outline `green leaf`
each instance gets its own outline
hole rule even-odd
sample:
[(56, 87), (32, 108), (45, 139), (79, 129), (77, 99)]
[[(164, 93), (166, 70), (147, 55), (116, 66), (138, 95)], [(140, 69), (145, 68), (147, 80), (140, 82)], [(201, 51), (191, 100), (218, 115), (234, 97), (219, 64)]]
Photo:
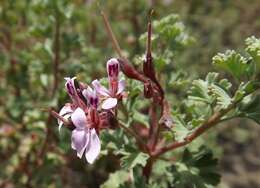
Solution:
[(239, 110), (241, 113), (240, 117), (245, 117), (253, 120), (257, 123), (260, 124), (260, 94), (257, 95), (251, 98), (251, 100), (250, 100), (246, 103), (241, 103), (243, 104), (239, 106)]
[(208, 84), (207, 82), (200, 79), (199, 80), (195, 80), (192, 82), (192, 86), (189, 92), (190, 96), (187, 97), (192, 100), (208, 103), (211, 103), (211, 99), (209, 95), (208, 94)]
[(256, 64), (256, 68), (258, 72), (260, 69), (260, 39), (255, 37), (256, 36), (252, 36), (248, 38), (247, 38), (245, 42), (246, 44), (246, 50), (250, 55), (253, 59)]
[(214, 72), (209, 72), (206, 77), (206, 82), (207, 80), (208, 84), (211, 84), (216, 82), (219, 75), (218, 73)]
[(223, 79), (219, 81), (219, 85), (226, 90), (229, 90), (232, 86), (232, 85), (227, 79)]
[(227, 92), (222, 88), (219, 86), (215, 84), (213, 84), (210, 86), (210, 90), (214, 96), (215, 96), (217, 100), (217, 104), (221, 106), (222, 108), (226, 108), (230, 105), (232, 100), (231, 99), (231, 98)]
[(221, 68), (232, 74), (233, 76), (239, 80), (243, 77), (245, 76), (249, 76), (250, 72), (249, 71), (251, 64), (248, 64), (249, 61), (238, 53), (233, 50), (228, 50), (224, 53), (219, 53), (215, 56), (213, 58), (213, 64), (220, 68)]
[(120, 170), (110, 174), (107, 181), (101, 185), (101, 188), (109, 188), (114, 187), (112, 188), (117, 188), (122, 184), (127, 181), (129, 177), (129, 173), (123, 170)]
[(121, 166), (126, 169), (134, 168), (137, 165), (145, 166), (148, 158), (149, 158), (149, 155), (146, 154), (142, 152), (136, 151), (131, 152), (133, 153), (127, 153), (129, 152), (124, 153), (125, 155), (126, 156), (122, 157), (121, 162)]
[(143, 114), (136, 110), (134, 110), (133, 113), (132, 118), (133, 116), (133, 120), (134, 120), (145, 125), (147, 127), (149, 127), (149, 122), (148, 124), (149, 120), (149, 117), (148, 116)]
[(154, 21), (153, 23), (153, 27), (155, 31), (155, 33), (158, 33), (156, 39), (161, 40), (162, 40), (168, 43), (170, 48), (174, 49), (184, 47), (190, 44), (195, 40), (189, 35), (185, 26), (180, 20), (178, 15), (175, 14), (171, 14), (167, 16), (158, 21)]
[(186, 125), (184, 121), (180, 116), (181, 115), (175, 115), (173, 119), (174, 119), (175, 124), (172, 128), (172, 132), (173, 131), (175, 135), (175, 139), (179, 141), (181, 141), (186, 137), (189, 132), (189, 131), (186, 127)]
[(200, 147), (198, 151), (194, 152), (190, 152), (187, 148), (184, 152), (183, 155), (181, 162), (176, 163), (176, 168), (173, 170), (176, 170), (174, 175), (175, 179), (175, 186), (178, 187), (192, 187), (207, 188), (212, 186), (216, 186), (220, 181), (220, 176), (217, 172), (217, 158), (216, 160), (213, 156), (213, 152), (205, 147)]
[(190, 126), (194, 128), (195, 127), (197, 127), (202, 124), (205, 120), (204, 118), (200, 118), (196, 119), (192, 119), (189, 123)]
[(235, 101), (237, 101), (241, 99), (246, 93), (249, 94), (247, 93), (251, 93), (253, 92), (259, 88), (260, 88), (260, 82), (256, 81), (250, 81), (245, 83), (243, 82), (241, 83), (238, 88), (232, 100)]

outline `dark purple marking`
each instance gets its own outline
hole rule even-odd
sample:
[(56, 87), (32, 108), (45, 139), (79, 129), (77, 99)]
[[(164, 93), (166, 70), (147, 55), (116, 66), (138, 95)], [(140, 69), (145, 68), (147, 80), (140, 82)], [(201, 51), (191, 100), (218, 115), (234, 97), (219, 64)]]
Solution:
[(71, 82), (68, 82), (66, 85), (67, 90), (70, 95), (74, 95), (74, 88)]

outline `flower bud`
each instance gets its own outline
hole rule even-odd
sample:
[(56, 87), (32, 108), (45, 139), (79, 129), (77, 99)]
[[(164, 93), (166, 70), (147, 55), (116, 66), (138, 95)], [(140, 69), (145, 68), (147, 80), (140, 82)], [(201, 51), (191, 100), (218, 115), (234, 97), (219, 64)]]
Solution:
[(109, 79), (116, 80), (118, 79), (119, 71), (119, 63), (117, 59), (113, 58), (107, 61), (107, 71)]
[(65, 79), (66, 81), (65, 86), (68, 93), (68, 94), (72, 96), (75, 95), (75, 90), (76, 92), (74, 84), (75, 77), (71, 79), (71, 78), (66, 77)]
[(128, 62), (126, 59), (118, 59), (121, 68), (123, 73), (128, 77), (132, 79), (138, 80), (142, 82), (146, 82), (148, 80), (140, 73), (129, 63)]

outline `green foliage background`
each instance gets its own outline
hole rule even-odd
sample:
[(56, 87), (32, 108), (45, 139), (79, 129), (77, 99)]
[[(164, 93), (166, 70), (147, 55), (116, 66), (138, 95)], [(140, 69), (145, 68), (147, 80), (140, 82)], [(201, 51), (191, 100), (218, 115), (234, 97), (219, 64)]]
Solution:
[[(204, 77), (210, 72), (219, 70), (211, 65), (213, 56), (228, 49), (237, 49), (242, 55), (247, 52), (240, 50), (245, 47), (244, 39), (252, 35), (260, 36), (260, 4), (258, 0), (215, 0), (211, 1), (201, 0), (168, 0), (162, 1), (150, 0), (110, 1), (54, 0), (5, 0), (0, 2), (0, 157), (1, 161), (0, 186), (29, 187), (97, 187), (106, 181), (103, 187), (119, 186), (118, 179), (126, 182), (128, 178), (124, 170), (111, 174), (122, 166), (126, 169), (133, 165), (142, 165), (146, 158), (145, 154), (139, 153), (126, 144), (125, 149), (130, 155), (118, 151), (118, 155), (125, 155), (120, 163), (117, 156), (111, 153), (104, 155), (92, 167), (84, 161), (78, 159), (70, 147), (70, 133), (64, 129), (59, 135), (56, 122), (44, 109), (52, 107), (58, 111), (69, 99), (65, 93), (63, 77), (76, 75), (80, 81), (88, 82), (95, 78), (105, 76), (105, 60), (116, 55), (108, 38), (100, 12), (101, 8), (107, 13), (112, 27), (125, 54), (136, 66), (140, 65), (144, 50), (145, 33), (149, 9), (154, 8), (153, 20), (154, 30), (153, 46), (156, 68), (165, 75), (163, 82), (169, 94), (169, 98), (174, 107), (182, 103), (179, 99), (187, 95), (186, 91), (190, 90), (191, 95), (197, 91), (203, 83), (196, 82), (191, 86), (191, 80), (200, 77)], [(160, 169), (173, 173), (166, 177), (180, 187), (185, 186), (187, 179), (195, 177), (185, 169), (200, 168), (196, 159), (205, 157), (214, 164), (213, 154), (205, 149), (205, 153), (196, 153), (195, 149), (189, 148), (193, 151), (186, 151), (180, 163), (176, 164), (175, 168), (168, 166), (162, 162), (158, 166), (157, 175), (158, 179), (153, 181), (160, 182)], [(219, 54), (213, 58), (213, 62), (219, 67), (225, 69), (239, 79), (246, 79), (250, 71), (245, 74), (226, 66), (225, 62), (232, 66), (232, 58), (239, 58), (235, 51), (230, 51), (224, 55), (228, 60), (221, 59), (223, 55)], [(118, 132), (118, 138), (112, 137), (108, 134), (102, 135), (107, 147), (117, 149), (116, 139), (121, 140), (125, 138)], [(254, 46), (256, 38), (248, 38), (246, 51), (259, 62), (259, 55), (255, 54), (257, 46)], [(213, 151), (214, 155), (221, 155), (221, 149), (216, 146), (216, 134), (209, 134), (207, 138), (207, 145), (215, 148)], [(143, 123), (147, 120), (145, 116), (131, 109), (132, 104), (128, 104), (135, 122)], [(140, 88), (133, 88), (129, 97), (133, 98)], [(228, 98), (219, 99), (220, 104), (228, 104)], [(241, 107), (241, 111), (248, 112), (249, 104)], [(140, 109), (143, 104), (135, 103), (133, 109)], [(195, 155), (194, 161), (187, 161), (188, 155)], [(199, 119), (190, 126), (199, 125), (203, 120)], [(237, 80), (232, 78), (232, 85), (238, 85)], [(199, 187), (201, 181), (207, 181), (196, 177)], [(215, 180), (208, 179), (211, 185), (215, 185)], [(141, 172), (134, 171), (132, 176), (137, 176)], [(242, 130), (242, 135), (248, 135), (248, 131)], [(213, 84), (216, 90), (220, 92), (217, 84)], [(253, 115), (249, 113), (250, 118), (257, 120)], [(58, 60), (59, 67), (54, 66)], [(241, 67), (245, 63), (241, 59)], [(136, 86), (133, 81), (129, 85)], [(115, 142), (108, 144), (114, 138)], [(55, 79), (59, 79), (56, 86)], [(196, 116), (193, 109), (192, 116)], [(226, 76), (231, 79), (230, 74)], [(141, 179), (138, 185), (142, 184)]]

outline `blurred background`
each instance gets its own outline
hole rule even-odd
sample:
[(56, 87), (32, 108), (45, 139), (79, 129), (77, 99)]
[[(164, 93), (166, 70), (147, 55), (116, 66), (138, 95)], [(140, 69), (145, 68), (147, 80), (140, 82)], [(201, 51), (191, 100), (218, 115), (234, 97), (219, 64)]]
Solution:
[[(128, 1), (114, 0), (106, 1), (80, 0), (3, 0), (0, 3), (0, 161), (0, 187), (97, 187), (107, 179), (109, 173), (120, 167), (118, 160), (115, 156), (102, 157), (93, 166), (87, 165), (85, 161), (78, 159), (70, 147), (70, 133), (66, 129), (59, 135), (57, 123), (44, 109), (51, 107), (58, 111), (62, 106), (69, 99), (64, 90), (64, 77), (76, 75), (81, 81), (88, 82), (95, 78), (105, 76), (105, 60), (116, 55), (108, 38), (100, 13), (101, 9), (105, 11), (109, 18), (111, 25), (126, 56), (135, 63), (138, 57), (144, 53), (144, 45), (140, 37), (146, 30), (149, 12), (153, 7), (154, 13), (151, 19), (156, 20), (173, 13), (178, 14), (192, 40), (185, 45), (175, 56), (173, 63), (176, 68), (188, 72), (192, 78), (204, 77), (209, 71), (214, 71), (210, 59), (218, 52), (223, 52), (227, 49), (236, 49), (240, 51), (244, 46), (244, 39), (251, 35), (260, 36), (260, 0), (252, 0), (132, 0)], [(219, 188), (253, 188), (260, 187), (260, 151), (257, 145), (260, 141), (260, 126), (242, 119), (236, 119), (218, 127), (216, 133), (210, 133), (209, 145), (213, 146), (215, 155), (221, 158), (219, 166), (222, 177)]]

